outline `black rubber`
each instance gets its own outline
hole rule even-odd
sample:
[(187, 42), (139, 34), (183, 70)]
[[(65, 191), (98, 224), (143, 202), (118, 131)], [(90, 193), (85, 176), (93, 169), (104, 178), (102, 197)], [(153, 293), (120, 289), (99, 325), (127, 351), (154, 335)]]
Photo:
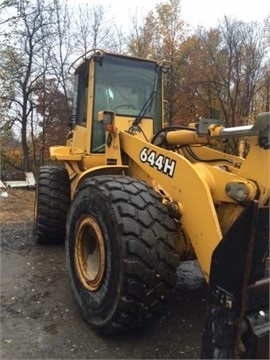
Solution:
[[(176, 279), (176, 269), (179, 263), (179, 257), (175, 250), (175, 242), (178, 235), (177, 225), (168, 215), (167, 207), (162, 204), (160, 195), (145, 183), (130, 177), (120, 176), (98, 176), (84, 181), (76, 194), (70, 210), (67, 222), (66, 251), (68, 271), (73, 292), (85, 320), (103, 333), (110, 333), (135, 328), (139, 328), (162, 313), (171, 289), (174, 287)], [(74, 245), (76, 229), (80, 220), (87, 214), (93, 216), (98, 222), (103, 234), (106, 250), (106, 273), (102, 284), (98, 290), (91, 292), (84, 287), (77, 276), (74, 261)]]
[(65, 239), (67, 214), (70, 206), (70, 183), (67, 171), (65, 168), (58, 166), (42, 166), (39, 170), (37, 178), (37, 184), (35, 204), (35, 214), (34, 235), (35, 239), (38, 244), (52, 244), (63, 243)]

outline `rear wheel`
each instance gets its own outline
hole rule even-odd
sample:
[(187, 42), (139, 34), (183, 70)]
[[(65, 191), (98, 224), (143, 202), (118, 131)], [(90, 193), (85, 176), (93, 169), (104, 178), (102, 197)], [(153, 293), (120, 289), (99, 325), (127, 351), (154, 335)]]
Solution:
[(105, 332), (111, 332), (143, 326), (148, 321), (159, 315), (163, 309), (170, 291), (174, 286), (176, 278), (176, 268), (179, 263), (179, 258), (175, 250), (175, 241), (178, 234), (176, 224), (168, 215), (167, 208), (161, 203), (161, 197), (146, 184), (128, 177), (119, 176), (101, 176), (85, 180), (77, 192), (71, 206), (67, 224), (66, 250), (67, 256), (67, 263), (71, 284), (75, 298), (85, 319), (93, 326)]
[(39, 170), (37, 178), (37, 186), (35, 204), (35, 215), (34, 236), (37, 243), (42, 244), (52, 244), (64, 242), (66, 229), (66, 223), (67, 215), (70, 205), (70, 186), (69, 177), (66, 169), (58, 166), (42, 166)]

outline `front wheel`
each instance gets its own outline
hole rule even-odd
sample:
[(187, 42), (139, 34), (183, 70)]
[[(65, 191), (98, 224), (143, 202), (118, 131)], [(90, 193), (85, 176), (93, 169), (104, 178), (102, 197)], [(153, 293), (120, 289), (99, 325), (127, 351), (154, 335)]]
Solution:
[(176, 268), (179, 262), (179, 258), (175, 250), (175, 241), (178, 234), (176, 224), (168, 215), (167, 208), (161, 203), (161, 197), (144, 182), (121, 176), (100, 176), (85, 180), (77, 192), (71, 206), (67, 224), (66, 250), (68, 271), (75, 298), (85, 319), (96, 328), (104, 332), (113, 332), (131, 328), (138, 328), (161, 313), (170, 290), (174, 286), (176, 278)]

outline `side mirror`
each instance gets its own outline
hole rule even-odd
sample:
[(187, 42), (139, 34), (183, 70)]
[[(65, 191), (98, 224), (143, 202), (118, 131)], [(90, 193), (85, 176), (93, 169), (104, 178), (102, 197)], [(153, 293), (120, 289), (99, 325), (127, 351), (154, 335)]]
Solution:
[(73, 130), (75, 127), (76, 121), (76, 117), (75, 115), (71, 115), (69, 118), (68, 126), (69, 130)]

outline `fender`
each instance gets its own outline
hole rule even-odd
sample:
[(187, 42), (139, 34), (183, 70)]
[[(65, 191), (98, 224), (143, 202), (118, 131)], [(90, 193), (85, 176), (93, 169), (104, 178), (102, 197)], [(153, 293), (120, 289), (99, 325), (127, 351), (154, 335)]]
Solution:
[(107, 175), (127, 175), (128, 173), (128, 168), (130, 167), (123, 165), (119, 166), (117, 165), (113, 165), (109, 166), (108, 165), (104, 166), (100, 166), (89, 169), (85, 171), (78, 176), (73, 180), (72, 189), (73, 189), (71, 197), (73, 198), (75, 193), (79, 188), (83, 181), (87, 178), (94, 177), (92, 176)]

